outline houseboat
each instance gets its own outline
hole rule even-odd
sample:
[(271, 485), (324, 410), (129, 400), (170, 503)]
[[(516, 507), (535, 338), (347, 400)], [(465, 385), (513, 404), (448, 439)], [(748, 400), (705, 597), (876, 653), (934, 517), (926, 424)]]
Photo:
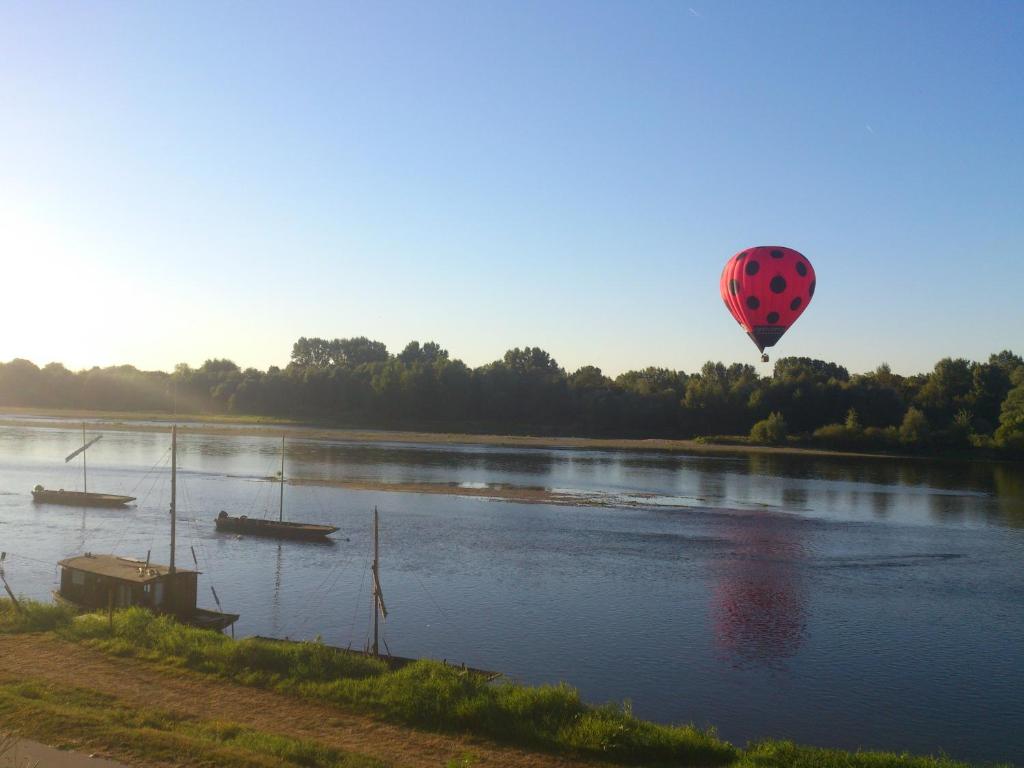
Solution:
[(239, 615), (219, 612), (197, 607), (197, 585), (199, 572), (180, 568), (172, 570), (167, 566), (114, 555), (85, 553), (59, 562), (61, 570), (60, 589), (54, 594), (58, 600), (82, 610), (90, 611), (137, 606), (172, 615), (186, 623), (203, 628), (222, 630), (238, 621)]

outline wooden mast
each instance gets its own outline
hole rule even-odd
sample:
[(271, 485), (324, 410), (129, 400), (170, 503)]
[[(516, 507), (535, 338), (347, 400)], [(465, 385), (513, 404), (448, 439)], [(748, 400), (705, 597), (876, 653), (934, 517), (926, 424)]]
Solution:
[(283, 505), (285, 481), (284, 469), (285, 455), (285, 438), (282, 434), (281, 449), (281, 459), (280, 482), (281, 482), (280, 491), (279, 522), (283, 522)]
[(379, 551), (378, 510), (375, 505), (374, 512), (374, 555), (372, 567), (374, 603), (374, 634), (372, 652), (374, 656), (379, 656), (379, 619), (382, 615), (386, 620), (387, 612), (382, 593), (379, 577)]
[(172, 425), (171, 461), (172, 474), (171, 479), (171, 499), (170, 504), (171, 526), (169, 574), (176, 574), (175, 564), (176, 524), (176, 425)]

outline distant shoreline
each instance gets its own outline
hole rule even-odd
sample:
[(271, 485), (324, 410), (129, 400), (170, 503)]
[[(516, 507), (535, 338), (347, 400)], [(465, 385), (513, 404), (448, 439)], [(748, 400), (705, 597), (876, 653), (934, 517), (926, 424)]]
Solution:
[(260, 417), (154, 413), (12, 407), (0, 409), (0, 426), (32, 426), (28, 419), (48, 419), (48, 424), (38, 426), (79, 427), (83, 421), (100, 421), (104, 429), (114, 431), (163, 432), (160, 425), (177, 423), (181, 433), (217, 435), (278, 436), (285, 430), (285, 434), (300, 438), (356, 442), (487, 446), (513, 448), (607, 450), (717, 455), (775, 454), (814, 457), (841, 457), (875, 459), (918, 459), (922, 457), (878, 453), (852, 452), (790, 446), (771, 446), (744, 444), (740, 436), (702, 439), (674, 439), (596, 438), (433, 432), (315, 426), (302, 422)]

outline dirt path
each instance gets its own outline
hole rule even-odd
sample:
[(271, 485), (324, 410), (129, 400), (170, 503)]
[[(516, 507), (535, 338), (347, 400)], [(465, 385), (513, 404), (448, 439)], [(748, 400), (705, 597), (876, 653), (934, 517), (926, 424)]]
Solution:
[(285, 695), (219, 681), (176, 670), (172, 672), (138, 660), (111, 657), (100, 652), (46, 635), (0, 636), (0, 681), (32, 679), (93, 690), (114, 696), (128, 704), (164, 709), (204, 719), (234, 722), (261, 731), (319, 742), (339, 749), (363, 754), (400, 766), (437, 768), (468, 754), (472, 755), (474, 767), (573, 768), (596, 764), (504, 747), (472, 738), (412, 730), (347, 713), (331, 706), (304, 701)]

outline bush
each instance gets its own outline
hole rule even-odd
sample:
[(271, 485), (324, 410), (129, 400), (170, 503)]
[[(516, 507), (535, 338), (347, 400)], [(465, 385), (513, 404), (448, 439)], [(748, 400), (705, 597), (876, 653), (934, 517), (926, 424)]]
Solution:
[(753, 443), (771, 445), (779, 445), (786, 442), (787, 434), (787, 425), (781, 413), (773, 412), (765, 419), (754, 424), (750, 432), (750, 438)]
[(896, 428), (892, 427), (881, 428), (877, 427), (869, 427), (863, 430), (858, 427), (851, 428), (848, 420), (847, 424), (829, 424), (814, 431), (812, 439), (814, 444), (824, 448), (842, 450), (887, 450), (896, 448), (899, 444), (899, 436)]
[(916, 447), (924, 445), (929, 435), (929, 426), (928, 421), (924, 413), (911, 406), (906, 413), (899, 429), (899, 440), (905, 445)]

